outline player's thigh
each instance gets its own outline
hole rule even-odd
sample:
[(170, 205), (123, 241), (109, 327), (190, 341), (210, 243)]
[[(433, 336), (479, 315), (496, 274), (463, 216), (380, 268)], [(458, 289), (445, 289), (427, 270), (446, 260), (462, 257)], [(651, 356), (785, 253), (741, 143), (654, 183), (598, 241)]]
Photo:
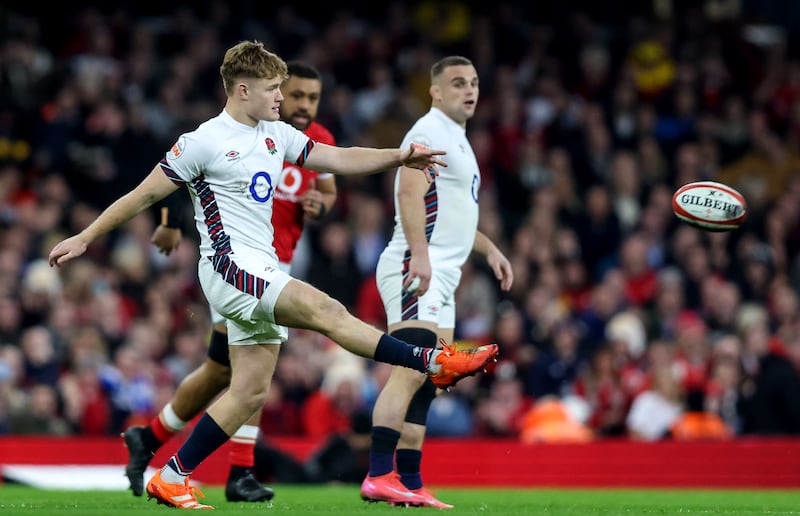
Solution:
[(318, 331), (329, 331), (332, 327), (346, 325), (354, 316), (348, 312), (342, 303), (332, 298), (325, 293), (305, 282), (297, 279), (292, 279), (285, 287), (278, 298), (274, 308), (275, 318), (278, 323), (292, 328), (307, 329)]

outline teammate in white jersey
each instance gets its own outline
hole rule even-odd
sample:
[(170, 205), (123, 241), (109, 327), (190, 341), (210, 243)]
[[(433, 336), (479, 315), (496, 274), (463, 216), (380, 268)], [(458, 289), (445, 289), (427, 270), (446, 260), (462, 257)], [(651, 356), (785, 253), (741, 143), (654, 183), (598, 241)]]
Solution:
[[(469, 59), (459, 56), (449, 56), (435, 63), (431, 69), (431, 109), (414, 124), (403, 139), (403, 146), (415, 144), (446, 150), (445, 160), (448, 164), (430, 184), (408, 167), (400, 166), (395, 179), (395, 226), (391, 240), (380, 257), (377, 268), (377, 284), (385, 306), (389, 334), (433, 349), (440, 338), (449, 343), (454, 337), (455, 315), (454, 294), (461, 278), (461, 268), (473, 250), (484, 256), (504, 290), (510, 289), (513, 279), (510, 263), (500, 250), (478, 230), (478, 196), (480, 185), (480, 171), (471, 146), (466, 136), (466, 123), (474, 114), (479, 94), (479, 78)], [(362, 484), (361, 492), (363, 499), (396, 503), (409, 491), (424, 498), (428, 507), (453, 508), (437, 499), (423, 486), (420, 468), (427, 412), (438, 388), (421, 373), (395, 366), (373, 409), (373, 427), (369, 474)]]
[[(187, 440), (146, 486), (148, 497), (177, 508), (213, 508), (197, 502), (198, 489), (190, 484), (190, 473), (265, 403), (281, 344), (287, 337), (287, 326), (318, 331), (355, 354), (424, 372), (438, 385), (446, 387), (481, 369), (497, 355), (496, 344), (468, 352), (446, 347), (442, 350), (427, 350), (392, 337), (352, 316), (341, 303), (281, 270), (272, 243), (272, 196), (285, 160), (310, 169), (342, 175), (372, 174), (400, 165), (418, 168), (425, 179), (431, 182), (444, 162), (439, 158), (444, 152), (412, 145), (405, 149), (342, 148), (314, 142), (301, 131), (279, 120), (280, 86), (287, 74), (287, 64), (257, 41), (242, 41), (226, 51), (220, 71), (227, 99), (222, 113), (182, 136), (161, 161), (137, 187), (110, 205), (85, 230), (56, 244), (49, 254), (49, 264), (60, 266), (84, 253), (91, 242), (127, 221), (185, 184), (194, 202), (196, 227), (200, 235), (199, 279), (205, 295), (213, 309), (226, 318), (232, 374), (229, 389), (211, 405), (200, 418)], [(410, 503), (422, 504), (419, 497), (408, 497)]]
[[(231, 373), (225, 319), (212, 309), (211, 320), (213, 326), (206, 359), (201, 366), (182, 379), (173, 397), (146, 426), (131, 426), (121, 434), (129, 456), (125, 471), (133, 494), (140, 497), (144, 491), (144, 473), (155, 453), (207, 407), (228, 385)], [(337, 196), (335, 177), (286, 163), (279, 182), (276, 186), (273, 207), (274, 245), (280, 268), (289, 273), (293, 255), (307, 219), (319, 219), (332, 208)], [(281, 119), (301, 130), (315, 141), (333, 145), (335, 140), (332, 134), (316, 121), (322, 90), (322, 76), (313, 66), (294, 61), (287, 63), (287, 78), (280, 87), (284, 98), (280, 106)], [(230, 466), (225, 491), (227, 501), (269, 502), (274, 496), (273, 490), (261, 484), (255, 477), (255, 451), (261, 417), (260, 409), (232, 436), (229, 448)], [(180, 244), (183, 202), (189, 197), (179, 191), (163, 200), (161, 224), (154, 231), (151, 240), (162, 253), (169, 254)]]

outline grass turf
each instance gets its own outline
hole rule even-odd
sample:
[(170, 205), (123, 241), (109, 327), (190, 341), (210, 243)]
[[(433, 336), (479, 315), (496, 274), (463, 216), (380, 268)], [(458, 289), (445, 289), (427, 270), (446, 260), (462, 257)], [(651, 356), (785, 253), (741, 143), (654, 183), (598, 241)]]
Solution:
[[(505, 515), (653, 515), (684, 514), (711, 515), (800, 515), (800, 490), (671, 490), (617, 489), (587, 490), (559, 489), (443, 489), (436, 491), (441, 499), (457, 506), (446, 514)], [(394, 508), (383, 504), (369, 504), (360, 500), (358, 486), (303, 486), (277, 485), (272, 507), (259, 503), (227, 503), (221, 487), (203, 487), (206, 498), (202, 501), (216, 507), (216, 515), (239, 515), (248, 513), (306, 515), (332, 514), (347, 515), (379, 515), (413, 511), (428, 513), (433, 509)], [(128, 516), (161, 513), (170, 509), (131, 495), (128, 491), (63, 491), (43, 490), (12, 484), (0, 485), (0, 514), (43, 516), (73, 514), (77, 516)]]

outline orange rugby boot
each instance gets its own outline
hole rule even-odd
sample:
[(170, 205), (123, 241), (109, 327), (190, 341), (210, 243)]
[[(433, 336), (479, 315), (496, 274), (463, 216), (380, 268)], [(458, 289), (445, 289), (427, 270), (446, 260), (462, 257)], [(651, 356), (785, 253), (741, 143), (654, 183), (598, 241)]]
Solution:
[(440, 350), (435, 350), (432, 356), (434, 364), (429, 364), (427, 374), (437, 388), (448, 389), (460, 379), (466, 376), (470, 376), (484, 369), (490, 361), (495, 361), (499, 350), (497, 344), (483, 345), (470, 349), (458, 350), (455, 345), (448, 345), (443, 339), (439, 340), (444, 347)]

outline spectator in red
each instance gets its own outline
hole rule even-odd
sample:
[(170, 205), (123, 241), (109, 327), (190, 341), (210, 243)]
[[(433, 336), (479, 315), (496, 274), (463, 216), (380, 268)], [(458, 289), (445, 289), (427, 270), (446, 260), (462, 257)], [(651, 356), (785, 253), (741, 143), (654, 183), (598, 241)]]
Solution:
[(620, 255), (620, 267), (625, 279), (625, 297), (628, 304), (638, 307), (649, 305), (656, 295), (658, 283), (657, 271), (650, 266), (648, 258), (648, 244), (644, 237), (637, 233), (633, 233), (623, 240)]
[(336, 433), (345, 433), (351, 431), (352, 420), (354, 413), (364, 408), (364, 400), (362, 390), (362, 385), (365, 380), (364, 364), (359, 360), (349, 357), (326, 369), (320, 388), (311, 395), (302, 406), (301, 417), (305, 435), (312, 437), (326, 437)]
[(711, 346), (706, 323), (695, 311), (683, 310), (677, 318), (675, 325), (676, 332), (675, 337), (676, 350), (675, 363), (678, 373), (678, 379), (687, 392), (695, 389), (704, 390), (708, 377), (711, 364)]
[(475, 435), (486, 436), (518, 437), (521, 431), (524, 417), (533, 405), (533, 398), (524, 393), (522, 381), (516, 376), (516, 370), (509, 362), (503, 367), (496, 369), (496, 379), (491, 385), (488, 397), (478, 402), (476, 409)]
[(268, 397), (262, 410), (260, 422), (259, 426), (261, 435), (267, 436), (286, 435), (299, 435), (303, 433), (303, 426), (299, 406), (287, 398), (281, 381), (273, 381), (270, 387), (270, 391)]
[(590, 408), (590, 415), (587, 423), (598, 436), (620, 436), (625, 434), (625, 421), (631, 401), (622, 384), (619, 372), (614, 366), (613, 354), (608, 346), (603, 346), (596, 351), (592, 358), (589, 366), (579, 377), (575, 383), (575, 393), (586, 401)]

